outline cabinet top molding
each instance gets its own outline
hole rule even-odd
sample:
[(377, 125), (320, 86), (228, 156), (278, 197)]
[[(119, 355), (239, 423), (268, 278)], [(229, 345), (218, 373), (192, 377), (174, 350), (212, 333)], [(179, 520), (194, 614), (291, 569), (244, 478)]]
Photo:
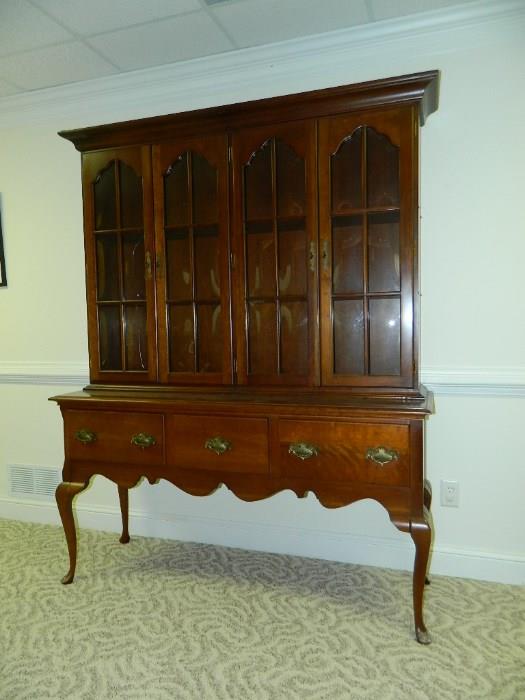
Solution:
[(389, 105), (410, 104), (418, 106), (420, 122), (424, 124), (426, 117), (438, 109), (439, 71), (433, 70), (413, 74), (294, 94), (141, 119), (58, 132), (60, 136), (72, 142), (79, 151), (85, 151), (112, 146), (157, 142), (173, 138), (175, 128), (178, 136), (273, 123), (326, 116), (367, 109), (382, 108)]

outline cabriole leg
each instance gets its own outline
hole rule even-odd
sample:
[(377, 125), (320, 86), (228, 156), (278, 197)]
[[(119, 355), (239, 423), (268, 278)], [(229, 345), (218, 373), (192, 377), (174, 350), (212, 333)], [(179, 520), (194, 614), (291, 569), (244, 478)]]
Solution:
[(423, 605), (424, 587), (429, 557), (432, 532), (429, 522), (428, 512), (425, 510), (424, 518), (418, 521), (412, 521), (411, 526), (410, 533), (415, 545), (415, 557), (413, 577), (413, 599), (415, 630), (417, 641), (422, 644), (429, 644), (431, 639), (423, 620)]
[(87, 487), (87, 483), (81, 483), (63, 482), (57, 487), (55, 495), (57, 504), (65, 535), (68, 549), (70, 566), (68, 573), (62, 579), (62, 584), (69, 584), (73, 581), (76, 567), (77, 549), (77, 536), (75, 523), (72, 506), (74, 497)]
[(130, 541), (128, 526), (129, 514), (129, 496), (128, 498), (129, 489), (126, 487), (118, 486), (118, 490), (120, 505), (122, 520), (122, 534), (119, 541), (124, 544)]
[[(430, 514), (432, 499), (432, 489), (431, 484), (426, 478), (424, 481), (424, 506)], [(425, 584), (428, 585), (430, 584), (430, 579), (428, 573), (428, 564), (425, 579)]]

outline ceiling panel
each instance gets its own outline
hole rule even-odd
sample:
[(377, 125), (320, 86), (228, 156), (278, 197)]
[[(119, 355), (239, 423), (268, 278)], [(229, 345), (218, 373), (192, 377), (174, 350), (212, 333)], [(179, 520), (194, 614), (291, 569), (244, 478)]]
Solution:
[(173, 16), (181, 13), (198, 10), (202, 7), (199, 0), (82, 0), (32, 0), (35, 4), (60, 20), (67, 27), (82, 36), (110, 31), (117, 29)]
[(453, 6), (479, 5), (481, 9), (525, 0), (400, 0), (226, 0), (209, 4), (210, 0), (0, 0), (0, 97), (35, 89), (54, 86), (228, 52), (240, 48), (263, 45), (352, 27), (369, 26), (375, 22), (394, 20), (398, 17), (415, 17), (424, 13), (444, 9)]
[(244, 47), (279, 41), (334, 30), (365, 23), (370, 19), (364, 0), (263, 0), (240, 0), (229, 3), (213, 5), (209, 9), (218, 19), (238, 45)]
[(0, 56), (19, 51), (27, 50), (73, 39), (72, 34), (38, 9), (25, 0), (0, 0)]
[(71, 42), (67, 44), (62, 44), (0, 58), (0, 75), (6, 80), (20, 86), (23, 90), (30, 90), (77, 81), (106, 76), (116, 72), (114, 67), (81, 42)]
[(371, 7), (373, 16), (375, 20), (389, 19), (394, 17), (440, 9), (451, 6), (461, 4), (466, 4), (474, 0), (462, 0), (462, 3), (457, 0), (368, 0)]
[(214, 21), (206, 13), (192, 13), (178, 17), (92, 37), (87, 41), (104, 56), (124, 71), (154, 66), (221, 52), (234, 48), (232, 44)]

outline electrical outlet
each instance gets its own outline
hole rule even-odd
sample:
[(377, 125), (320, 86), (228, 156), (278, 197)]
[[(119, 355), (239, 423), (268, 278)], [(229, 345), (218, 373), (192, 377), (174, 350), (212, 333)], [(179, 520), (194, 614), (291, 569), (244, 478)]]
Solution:
[(459, 507), (459, 483), (456, 481), (441, 480), (440, 484), (441, 488), (440, 494), (441, 498), (441, 505), (449, 507)]

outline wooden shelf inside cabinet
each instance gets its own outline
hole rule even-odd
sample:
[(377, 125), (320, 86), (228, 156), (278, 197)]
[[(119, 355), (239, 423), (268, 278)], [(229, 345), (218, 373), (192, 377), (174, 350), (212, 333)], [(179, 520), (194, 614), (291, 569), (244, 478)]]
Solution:
[(63, 583), (72, 582), (76, 565), (76, 534), (71, 501), (99, 473), (117, 483), (123, 519), (122, 542), (128, 542), (128, 490), (144, 476), (152, 483), (163, 477), (190, 494), (206, 495), (223, 483), (246, 501), (261, 499), (290, 488), (300, 497), (312, 490), (325, 507), (339, 507), (367, 497), (382, 503), (395, 527), (411, 535), (416, 547), (413, 587), (416, 638), (423, 644), (430, 641), (423, 619), (423, 592), (431, 542), (430, 485), (426, 482), (423, 449), (424, 423), (433, 410), (432, 397), (418, 382), (418, 179), (419, 127), (437, 107), (439, 73), (429, 72), (191, 112), (62, 132), (81, 152), (91, 384), (84, 391), (55, 397), (64, 418), (65, 462), (57, 499), (69, 549), (70, 567)]

